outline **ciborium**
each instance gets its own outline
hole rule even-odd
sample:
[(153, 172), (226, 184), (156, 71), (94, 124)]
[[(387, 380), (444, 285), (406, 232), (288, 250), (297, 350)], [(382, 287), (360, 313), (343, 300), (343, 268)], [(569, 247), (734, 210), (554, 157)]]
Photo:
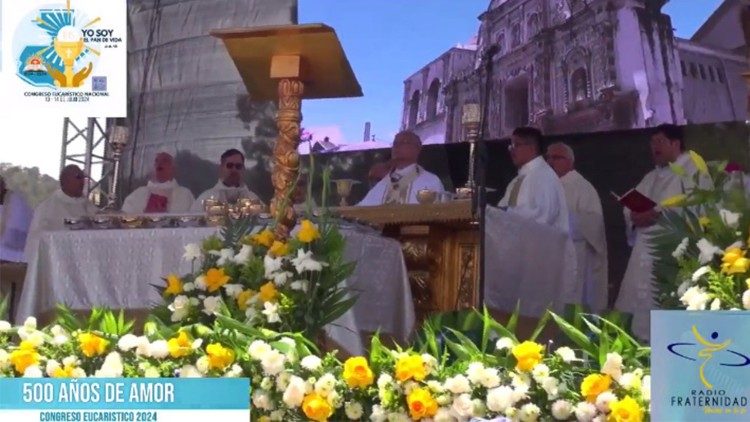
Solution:
[(112, 211), (117, 210), (117, 191), (119, 186), (120, 170), (120, 163), (122, 154), (128, 142), (129, 132), (128, 128), (123, 126), (114, 126), (111, 131), (109, 137), (109, 145), (111, 149), (114, 166), (112, 177), (110, 183), (110, 188), (107, 197), (107, 203), (103, 210), (106, 211)]
[(53, 47), (56, 53), (63, 61), (63, 73), (46, 65), (49, 73), (60, 87), (77, 87), (81, 85), (83, 81), (90, 73), (92, 69), (91, 63), (85, 68), (76, 73), (74, 71), (76, 59), (80, 56), (85, 47), (82, 32), (78, 29), (72, 26), (64, 26), (58, 32), (53, 41)]

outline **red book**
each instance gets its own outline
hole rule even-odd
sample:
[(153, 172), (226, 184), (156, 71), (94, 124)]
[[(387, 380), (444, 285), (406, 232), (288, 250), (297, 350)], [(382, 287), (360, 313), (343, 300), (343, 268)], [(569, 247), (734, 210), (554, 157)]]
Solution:
[(612, 192), (612, 195), (616, 198), (619, 203), (633, 212), (640, 213), (649, 211), (655, 208), (657, 204), (652, 200), (635, 189), (635, 187), (621, 196), (619, 196)]
[(166, 213), (167, 211), (168, 198), (167, 197), (151, 193), (149, 197), (144, 213)]

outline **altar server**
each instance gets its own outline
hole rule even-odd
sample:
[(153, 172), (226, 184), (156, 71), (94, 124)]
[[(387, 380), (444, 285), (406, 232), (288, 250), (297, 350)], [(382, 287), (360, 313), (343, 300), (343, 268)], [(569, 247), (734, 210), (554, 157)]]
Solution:
[(444, 187), (439, 177), (417, 164), (422, 146), (421, 139), (414, 132), (404, 131), (397, 134), (394, 139), (391, 156), (386, 175), (372, 188), (358, 206), (371, 206), (387, 204), (417, 204), (417, 191), (425, 189), (440, 192), (444, 192)]
[(21, 193), (8, 189), (4, 179), (1, 175), (0, 177), (0, 262), (4, 261), (9, 262), (24, 262), (23, 252), (26, 242), (30, 224), (33, 215), (33, 211)]
[(25, 250), (25, 258), (28, 262), (38, 246), (39, 237), (42, 232), (47, 231), (64, 229), (64, 219), (75, 218), (95, 214), (98, 209), (83, 195), (85, 176), (81, 169), (75, 165), (67, 165), (60, 174), (60, 189), (55, 191), (51, 196), (37, 206), (31, 223)]
[(542, 133), (537, 129), (529, 127), (520, 127), (515, 129), (511, 137), (511, 142), (508, 148), (513, 162), (518, 169), (518, 175), (512, 180), (498, 206), (521, 216), (535, 221), (541, 224), (550, 225), (565, 233), (569, 233), (568, 211), (562, 185), (558, 177), (541, 155)]
[(194, 198), (190, 190), (177, 184), (174, 178), (174, 158), (169, 153), (161, 152), (156, 155), (154, 162), (154, 172), (151, 180), (149, 180), (146, 186), (139, 187), (126, 198), (123, 204), (122, 211), (130, 214), (153, 213), (181, 213), (188, 212), (194, 202)]
[(575, 245), (577, 260), (578, 278), (583, 281), (583, 303), (587, 305), (591, 311), (598, 312), (606, 310), (608, 302), (608, 267), (606, 233), (602, 208), (600, 197), (591, 183), (575, 170), (575, 156), (571, 147), (563, 143), (554, 143), (547, 148), (546, 158), (548, 163), (559, 177), (563, 187), (569, 214), (570, 228), (570, 233)]
[(197, 212), (203, 212), (203, 201), (210, 198), (213, 198), (223, 202), (235, 202), (239, 199), (248, 199), (259, 200), (258, 195), (248, 189), (243, 180), (244, 167), (245, 157), (238, 149), (230, 149), (221, 154), (219, 171), (220, 179), (214, 187), (205, 191), (197, 198), (192, 207), (192, 211)]

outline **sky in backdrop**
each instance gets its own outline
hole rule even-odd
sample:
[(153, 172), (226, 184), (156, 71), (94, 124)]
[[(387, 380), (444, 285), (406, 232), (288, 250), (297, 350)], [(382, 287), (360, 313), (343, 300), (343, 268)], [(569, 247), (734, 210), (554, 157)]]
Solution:
[[(299, 0), (299, 23), (324, 23), (335, 28), (364, 93), (364, 97), (352, 99), (306, 101), (303, 106), (303, 126), (319, 139), (325, 136), (338, 143), (362, 142), (365, 122), (371, 122), (373, 135), (379, 140), (390, 142), (400, 126), (403, 91), (403, 80), (456, 44), (466, 43), (475, 35), (479, 25), (478, 17), (488, 6), (490, 0)], [(62, 136), (62, 121), (57, 119), (21, 118), (8, 118), (2, 110), (13, 106), (4, 102), (0, 98), (0, 161), (28, 167), (39, 167), (41, 171), (56, 178), (59, 170)], [(671, 16), (677, 36), (689, 38), (723, 0), (670, 0), (663, 10)]]

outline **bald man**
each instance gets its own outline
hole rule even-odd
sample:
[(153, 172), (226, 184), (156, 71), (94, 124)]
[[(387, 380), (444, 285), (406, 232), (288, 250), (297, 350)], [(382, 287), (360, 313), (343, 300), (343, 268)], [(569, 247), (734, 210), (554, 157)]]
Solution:
[(81, 169), (75, 165), (67, 165), (60, 174), (60, 189), (55, 191), (51, 196), (37, 206), (30, 227), (25, 250), (25, 258), (28, 262), (36, 251), (40, 234), (45, 231), (60, 230), (64, 229), (64, 220), (95, 214), (98, 209), (83, 195), (85, 176)]
[(546, 160), (558, 176), (562, 184), (568, 208), (570, 223), (570, 231), (576, 250), (578, 274), (578, 280), (583, 283), (583, 296), (582, 301), (594, 312), (599, 312), (605, 310), (608, 304), (608, 263), (606, 237), (602, 207), (600, 198), (594, 186), (575, 170), (575, 156), (571, 147), (563, 143), (556, 143), (549, 146), (546, 153)]
[(174, 178), (174, 160), (172, 156), (164, 151), (156, 155), (154, 162), (154, 170), (151, 178), (146, 185), (138, 188), (129, 195), (125, 200), (122, 207), (123, 212), (131, 214), (158, 213), (185, 213), (190, 211), (194, 198), (190, 190), (177, 184)]

